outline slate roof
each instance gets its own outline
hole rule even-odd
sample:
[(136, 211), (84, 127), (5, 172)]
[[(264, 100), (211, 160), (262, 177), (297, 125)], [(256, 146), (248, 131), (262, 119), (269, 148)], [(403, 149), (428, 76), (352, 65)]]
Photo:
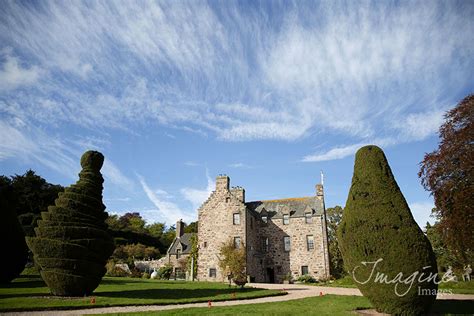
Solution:
[(176, 249), (180, 242), (182, 245), (182, 250), (181, 254), (189, 254), (191, 251), (191, 237), (194, 233), (185, 233), (179, 238), (175, 238), (168, 250), (168, 254), (177, 254)]
[(308, 210), (312, 211), (313, 216), (323, 214), (323, 202), (316, 197), (303, 197), (301, 198), (291, 198), (272, 200), (266, 200), (249, 202), (245, 203), (246, 207), (256, 215), (260, 216), (266, 212), (268, 217), (276, 219), (283, 217), (283, 214), (290, 214), (290, 217), (304, 217)]

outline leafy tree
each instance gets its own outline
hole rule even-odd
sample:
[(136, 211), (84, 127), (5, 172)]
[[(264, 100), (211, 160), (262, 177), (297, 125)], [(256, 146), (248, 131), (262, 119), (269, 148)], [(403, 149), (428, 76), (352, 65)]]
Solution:
[(166, 249), (169, 247), (175, 238), (176, 236), (176, 230), (175, 225), (171, 225), (163, 234), (161, 238), (160, 237), (160, 241)]
[(453, 109), (447, 112), (445, 116), (445, 121), (439, 130), (440, 140), (438, 149), (426, 155), (421, 163), (419, 175), (422, 185), (433, 194), (436, 208), (436, 214), (439, 219), (439, 229), (447, 246), (460, 262), (471, 263), (474, 259), (474, 236), (472, 232), (474, 225), (474, 216), (472, 210), (472, 201), (474, 201), (474, 95), (469, 95), (464, 99)]
[(461, 265), (452, 254), (446, 245), (442, 237), (441, 233), (439, 229), (439, 222), (432, 225), (427, 221), (426, 228), (426, 235), (428, 239), (429, 239), (436, 257), (439, 272), (443, 272), (447, 270), (448, 266), (459, 266)]
[(15, 207), (16, 203), (14, 194), (10, 179), (0, 175), (0, 207), (2, 220), (0, 222), (0, 240), (2, 251), (6, 256), (3, 258), (2, 267), (0, 270), (0, 283), (7, 283), (19, 276), (25, 266), (28, 255), (24, 233), (17, 218), (15, 211)]
[(191, 246), (191, 250), (190, 254), (187, 258), (187, 260), (186, 267), (188, 271), (191, 271), (192, 264), (193, 266), (194, 270), (192, 275), (197, 276), (198, 256), (198, 237), (196, 233), (191, 236), (190, 240)]
[(243, 288), (247, 281), (246, 272), (246, 248), (243, 242), (238, 249), (234, 246), (234, 242), (231, 237), (227, 242), (223, 243), (220, 249), (219, 264), (220, 269), (225, 273), (230, 276), (233, 282)]
[(197, 233), (198, 231), (198, 221), (194, 221), (196, 222), (191, 222), (190, 224), (185, 226), (184, 231), (186, 233)]
[(48, 208), (48, 212), (43, 212), (37, 228), (35, 229), (36, 237), (28, 237), (27, 242), (35, 257), (35, 261), (41, 268), (40, 272), (43, 279), (53, 294), (61, 296), (82, 296), (91, 294), (99, 284), (106, 271), (105, 266), (108, 258), (112, 253), (115, 247), (112, 239), (107, 232), (107, 227), (104, 220), (108, 217), (102, 202), (103, 178), (100, 172), (105, 157), (101, 153), (94, 151), (87, 151), (81, 158), (82, 169), (79, 175), (79, 180), (61, 193), (55, 201), (55, 205)]
[[(356, 154), (352, 183), (345, 207), (343, 217), (338, 229), (338, 238), (345, 265), (363, 295), (367, 297), (379, 312), (393, 314), (416, 315), (426, 313), (436, 298), (437, 284), (426, 276), (437, 274), (435, 255), (428, 240), (416, 223), (411, 213), (407, 203), (396, 182), (386, 158), (382, 150), (375, 146), (364, 146)], [(391, 283), (375, 279), (378, 272), (386, 275), (386, 280), (397, 280), (402, 273), (404, 280), (415, 274), (423, 273), (424, 278), (416, 276), (411, 284), (400, 282)]]
[(120, 217), (118, 221), (124, 228), (134, 232), (143, 233), (145, 232), (145, 221), (138, 212), (135, 212), (131, 213), (127, 213)]
[(146, 229), (150, 235), (156, 238), (160, 239), (164, 233), (165, 225), (164, 223), (158, 223), (160, 222), (156, 223), (150, 224), (146, 226)]
[(344, 275), (344, 268), (342, 255), (339, 248), (339, 244), (337, 236), (337, 228), (342, 220), (343, 210), (342, 206), (334, 206), (336, 207), (326, 209), (327, 218), (328, 236), (329, 246), (330, 266), (331, 264), (330, 270), (333, 277), (339, 278)]
[(47, 207), (53, 203), (59, 192), (63, 191), (63, 187), (59, 185), (54, 185), (49, 183), (40, 176), (36, 175), (34, 171), (28, 170), (25, 174), (12, 176), (12, 185), (14, 190), (18, 196), (18, 203), (15, 210), (18, 215), (21, 215), (27, 213), (39, 214), (44, 211), (47, 211)]

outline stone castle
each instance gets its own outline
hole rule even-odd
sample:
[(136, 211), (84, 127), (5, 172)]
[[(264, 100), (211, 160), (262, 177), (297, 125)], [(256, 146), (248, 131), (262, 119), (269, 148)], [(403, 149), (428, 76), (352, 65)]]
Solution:
[(220, 248), (224, 242), (232, 238), (236, 247), (247, 246), (247, 274), (250, 282), (259, 282), (280, 283), (290, 275), (293, 280), (303, 275), (310, 275), (317, 279), (329, 278), (329, 263), (328, 244), (323, 186), (318, 184), (314, 196), (308, 197), (261, 201), (245, 202), (245, 189), (238, 187), (230, 188), (230, 181), (229, 176), (217, 176), (216, 183), (216, 188), (198, 210), (198, 230), (199, 252), (197, 279), (201, 281), (220, 281), (228, 279), (224, 271), (219, 270), (219, 256)]

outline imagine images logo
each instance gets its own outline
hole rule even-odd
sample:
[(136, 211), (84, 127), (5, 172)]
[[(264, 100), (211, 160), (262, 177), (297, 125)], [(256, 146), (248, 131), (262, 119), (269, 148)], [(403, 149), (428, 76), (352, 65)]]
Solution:
[[(369, 277), (365, 280), (361, 281), (356, 276), (356, 272), (361, 266), (356, 266), (352, 271), (352, 276), (355, 282), (363, 285), (368, 283), (373, 279), (373, 283), (388, 284), (394, 284), (394, 293), (399, 297), (403, 297), (412, 289), (413, 285), (417, 279), (419, 283), (432, 282), (438, 284), (446, 282), (456, 282), (456, 277), (453, 273), (452, 269), (449, 269), (439, 281), (438, 278), (438, 274), (430, 272), (427, 275), (427, 269), (431, 268), (431, 266), (426, 266), (421, 269), (425, 271), (416, 271), (405, 277), (403, 273), (399, 272), (393, 279), (389, 279), (388, 275), (380, 271), (375, 272), (378, 264), (384, 260), (380, 258), (375, 261), (367, 261), (361, 262), (362, 266), (367, 267), (372, 266)], [(449, 295), (453, 294), (451, 290), (447, 290), (425, 289), (418, 286), (418, 295), (436, 295), (434, 294)], [(403, 287), (403, 285), (409, 286), (404, 291), (399, 289), (399, 287)]]

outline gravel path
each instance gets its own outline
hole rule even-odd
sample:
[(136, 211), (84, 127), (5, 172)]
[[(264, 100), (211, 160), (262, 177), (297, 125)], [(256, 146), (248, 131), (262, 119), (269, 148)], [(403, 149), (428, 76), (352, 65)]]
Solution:
[[(220, 306), (229, 306), (247, 304), (255, 304), (273, 302), (279, 302), (329, 294), (340, 295), (350, 295), (361, 296), (359, 289), (349, 288), (327, 287), (312, 286), (297, 284), (272, 284), (254, 283), (249, 285), (260, 289), (261, 288), (286, 291), (289, 294), (282, 296), (266, 297), (262, 298), (230, 301), (215, 302), (211, 303), (213, 307)], [(123, 306), (125, 307), (111, 307), (75, 310), (18, 312), (4, 313), (0, 315), (12, 316), (16, 315), (27, 316), (47, 316), (78, 315), (116, 313), (130, 312), (153, 311), (157, 311), (173, 309), (197, 307), (208, 307), (208, 303), (193, 303), (189, 304), (163, 305)], [(474, 300), (474, 295), (454, 294), (450, 295), (439, 295), (438, 299)]]

